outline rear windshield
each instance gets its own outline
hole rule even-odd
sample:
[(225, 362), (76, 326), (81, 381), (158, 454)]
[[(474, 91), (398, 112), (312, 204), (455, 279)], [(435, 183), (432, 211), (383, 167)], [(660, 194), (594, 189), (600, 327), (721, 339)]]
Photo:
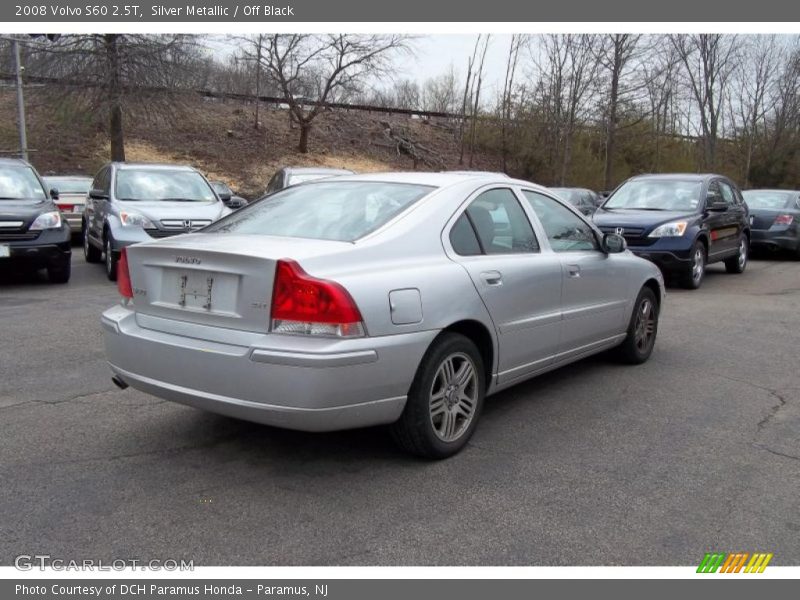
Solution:
[(91, 186), (92, 180), (91, 178), (71, 178), (45, 177), (44, 179), (45, 183), (48, 187), (57, 189), (59, 193), (72, 194), (88, 193)]
[(792, 198), (792, 192), (768, 191), (744, 191), (743, 195), (747, 205), (751, 208), (782, 209), (790, 207)]
[(603, 206), (604, 209), (632, 209), (655, 210), (696, 210), (700, 201), (702, 182), (698, 181), (669, 179), (640, 179), (626, 182), (609, 198)]
[(39, 200), (46, 198), (44, 190), (39, 180), (36, 176), (32, 168), (26, 166), (6, 165), (0, 165), (0, 200), (33, 199)]
[(162, 169), (121, 169), (117, 171), (115, 191), (117, 199), (124, 201), (163, 201), (206, 202), (215, 201), (216, 197), (210, 186), (200, 174), (194, 171)]
[(320, 181), (286, 189), (254, 203), (234, 213), (205, 229), (206, 232), (248, 234), (319, 239), (351, 242), (375, 230), (405, 210), (433, 189), (429, 186), (396, 183), (340, 181)]

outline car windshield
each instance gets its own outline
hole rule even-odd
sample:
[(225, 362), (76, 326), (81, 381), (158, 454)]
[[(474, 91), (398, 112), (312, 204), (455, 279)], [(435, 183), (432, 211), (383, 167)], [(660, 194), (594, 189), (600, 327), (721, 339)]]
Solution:
[(698, 206), (701, 194), (702, 182), (698, 181), (671, 179), (642, 179), (629, 181), (621, 186), (606, 202), (602, 207), (606, 209), (674, 210), (695, 210)]
[(569, 188), (552, 188), (550, 189), (560, 197), (572, 204), (576, 204), (580, 203), (581, 195), (580, 190)]
[(754, 208), (778, 209), (787, 208), (791, 205), (792, 196), (792, 192), (770, 191), (758, 191), (750, 190), (742, 193), (749, 208)]
[(383, 225), (435, 188), (427, 186), (398, 183), (341, 181), (321, 182), (289, 188), (254, 203), (206, 228), (206, 232), (250, 234), (306, 238), (352, 242)]
[(126, 169), (117, 170), (115, 192), (117, 199), (124, 201), (171, 201), (194, 202), (209, 202), (217, 200), (214, 193), (209, 185), (201, 175), (195, 171), (162, 169)]
[(83, 194), (88, 193), (92, 183), (92, 178), (50, 177), (43, 177), (47, 187), (57, 189), (60, 194)]
[(0, 200), (6, 200), (29, 199), (42, 200), (47, 197), (41, 183), (31, 167), (22, 165), (18, 166), (14, 165), (0, 165)]

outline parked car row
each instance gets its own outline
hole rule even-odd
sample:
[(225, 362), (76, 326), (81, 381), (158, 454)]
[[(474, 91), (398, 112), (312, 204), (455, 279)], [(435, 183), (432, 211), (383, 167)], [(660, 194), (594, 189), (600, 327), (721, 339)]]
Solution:
[[(85, 258), (90, 263), (104, 263), (108, 278), (114, 281), (117, 276), (117, 265), (122, 249), (132, 244), (195, 231), (248, 204), (246, 199), (235, 194), (224, 182), (208, 180), (195, 168), (179, 165), (112, 162), (101, 168), (94, 178), (82, 176), (40, 176), (29, 163), (16, 159), (0, 159), (0, 258), (5, 263), (12, 261), (21, 268), (46, 269), (51, 282), (66, 283), (71, 275), (71, 240), (80, 237)], [(267, 194), (301, 182), (353, 172), (334, 169), (307, 169), (288, 168), (279, 170), (271, 181), (272, 188)]]

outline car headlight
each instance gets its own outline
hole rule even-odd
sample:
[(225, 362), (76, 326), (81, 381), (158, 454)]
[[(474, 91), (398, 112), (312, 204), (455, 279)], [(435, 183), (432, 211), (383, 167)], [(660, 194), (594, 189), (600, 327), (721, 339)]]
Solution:
[(688, 221), (675, 221), (673, 222), (663, 224), (657, 227), (650, 233), (648, 237), (679, 237), (684, 235), (688, 225)]
[(124, 226), (131, 226), (151, 229), (156, 227), (150, 219), (140, 213), (133, 211), (120, 211), (120, 220)]
[(29, 230), (37, 230), (60, 229), (62, 225), (61, 215), (60, 211), (52, 211), (54, 212), (49, 212), (38, 215), (29, 228)]

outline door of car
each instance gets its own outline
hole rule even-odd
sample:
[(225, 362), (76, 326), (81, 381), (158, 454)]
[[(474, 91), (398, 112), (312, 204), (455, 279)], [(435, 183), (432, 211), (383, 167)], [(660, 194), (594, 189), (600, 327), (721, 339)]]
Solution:
[(559, 359), (591, 351), (594, 346), (602, 345), (625, 330), (625, 318), (630, 299), (626, 263), (620, 256), (606, 253), (602, 250), (598, 236), (592, 226), (569, 208), (554, 198), (533, 190), (523, 190), (523, 194), (541, 224), (551, 251), (559, 260), (562, 266), (562, 326)]
[(723, 199), (728, 206), (725, 216), (726, 216), (725, 222), (726, 228), (733, 233), (725, 239), (731, 251), (738, 249), (738, 242), (743, 232), (744, 227), (747, 222), (747, 212), (746, 207), (738, 191), (732, 183), (726, 180), (720, 180), (719, 184)]
[[(710, 262), (732, 252), (737, 246), (739, 234), (739, 229), (735, 222), (735, 215), (731, 212), (732, 207), (726, 200), (723, 194), (720, 180), (714, 180), (709, 183), (705, 201), (704, 223), (709, 235), (710, 241), (708, 252), (708, 258)], [(711, 206), (726, 203), (724, 210), (711, 210)]]
[(98, 240), (102, 240), (102, 233), (106, 215), (108, 211), (109, 199), (91, 198), (92, 191), (99, 191), (106, 195), (110, 199), (110, 177), (111, 171), (110, 167), (104, 167), (98, 173), (92, 183), (85, 210), (87, 218), (87, 225), (92, 238)]
[(470, 276), (493, 321), (498, 341), (498, 383), (506, 383), (545, 368), (551, 363), (559, 345), (561, 288), (561, 263), (553, 253), (542, 253), (531, 224), (516, 194), (508, 187), (493, 187), (478, 192), (455, 220), (445, 240), (449, 255), (465, 269)]

